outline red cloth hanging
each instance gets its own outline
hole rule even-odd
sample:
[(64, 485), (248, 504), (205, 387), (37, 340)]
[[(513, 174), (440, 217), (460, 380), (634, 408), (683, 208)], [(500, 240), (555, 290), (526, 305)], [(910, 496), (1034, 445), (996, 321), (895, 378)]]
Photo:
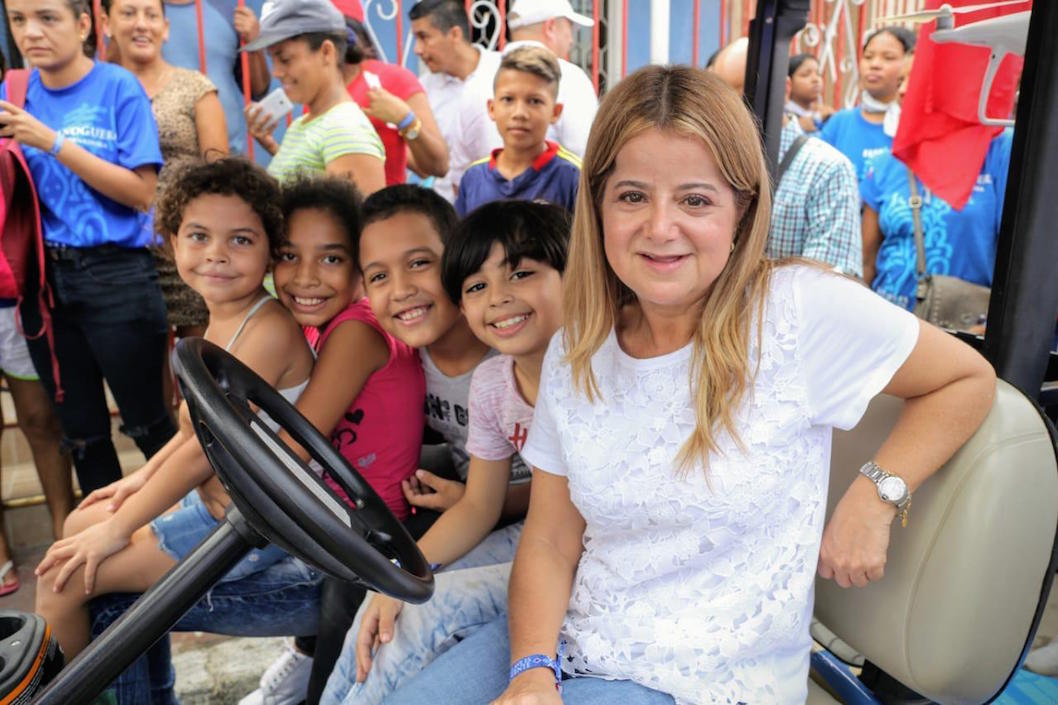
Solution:
[[(979, 124), (977, 113), (979, 96), (990, 55), (989, 48), (950, 43), (937, 44), (929, 38), (937, 25), (929, 21), (920, 30), (909, 86), (902, 107), (900, 123), (892, 148), (893, 153), (910, 167), (931, 191), (956, 208), (962, 208), (970, 196), (991, 141), (1004, 128)], [(990, 117), (1010, 116), (1023, 61), (1021, 56), (1007, 55), (993, 82), (986, 114)], [(955, 16), (955, 27), (985, 19), (1027, 10), (1031, 5), (1027, 3)], [(980, 0), (946, 0), (953, 6), (975, 4)], [(938, 8), (942, 0), (926, 0), (926, 8)]]

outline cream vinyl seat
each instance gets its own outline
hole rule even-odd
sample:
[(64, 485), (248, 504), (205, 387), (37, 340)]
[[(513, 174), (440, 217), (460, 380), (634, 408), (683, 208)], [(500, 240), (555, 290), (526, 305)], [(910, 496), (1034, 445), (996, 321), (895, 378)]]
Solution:
[[(1053, 574), (1058, 513), (1058, 476), (1054, 440), (1036, 405), (1013, 387), (1000, 380), (994, 405), (980, 429), (935, 476), (914, 493), (908, 528), (894, 524), (884, 579), (863, 589), (842, 589), (832, 581), (817, 579), (815, 605), (816, 618), (893, 679), (930, 700), (947, 705), (988, 702), (1000, 692), (1017, 669), (1039, 623)], [(835, 433), (827, 518), (864, 461), (872, 457), (894, 423), (903, 401), (885, 396), (875, 398), (861, 423), (852, 431)], [(809, 683), (809, 704), (840, 703), (815, 682)], [(844, 700), (848, 705), (869, 700)]]

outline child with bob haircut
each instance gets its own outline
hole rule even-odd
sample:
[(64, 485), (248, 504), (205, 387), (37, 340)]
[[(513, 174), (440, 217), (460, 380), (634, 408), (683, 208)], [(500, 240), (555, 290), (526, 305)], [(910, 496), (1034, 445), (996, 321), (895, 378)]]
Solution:
[[(739, 702), (790, 705), (807, 701), (813, 585), (817, 574), (848, 588), (882, 579), (893, 518), (908, 511), (911, 494), (971, 436), (993, 403), (995, 372), (973, 349), (879, 297), (859, 283), (816, 266), (765, 258), (771, 208), (770, 180), (756, 123), (739, 95), (703, 69), (650, 65), (629, 76), (605, 95), (589, 138), (564, 284), (564, 333), (554, 337), (544, 360), (532, 428), (522, 453), (534, 468), (531, 504), (510, 579), (510, 613), (477, 630), (407, 684), (387, 705), (431, 703), (678, 705)], [(832, 429), (856, 426), (872, 397), (883, 391), (907, 400), (893, 429), (872, 460), (903, 490), (882, 493), (868, 464), (840, 498), (825, 528)]]
[(455, 204), (456, 210), (462, 217), (486, 202), (504, 199), (551, 202), (572, 212), (578, 188), (580, 159), (557, 143), (546, 139), (548, 129), (561, 116), (563, 107), (557, 100), (561, 71), (557, 59), (546, 47), (531, 44), (517, 47), (504, 54), (494, 80), (494, 97), (488, 101), (489, 113), (502, 137), (503, 147), (471, 165), (461, 179)]
[[(488, 537), (501, 515), (512, 474), (512, 460), (517, 457), (529, 433), (543, 356), (550, 339), (561, 324), (560, 290), (570, 225), (568, 212), (556, 205), (501, 200), (479, 208), (460, 224), (446, 247), (441, 278), (451, 300), (457, 300), (474, 335), (501, 354), (481, 362), (473, 372), (469, 400), (469, 432), (466, 447), (471, 459), (465, 494), (424, 534), (418, 544), (429, 561), (446, 565), (430, 603), (407, 607), (399, 631), (393, 626), (404, 605), (398, 600), (375, 594), (361, 609), (327, 689), (323, 703), (375, 703), (450, 646), (455, 637), (463, 638), (492, 616), (504, 613), (509, 561), (484, 563), (473, 549)], [(372, 648), (380, 643), (381, 671), (372, 669)], [(516, 538), (522, 526), (518, 523), (499, 531)], [(353, 691), (352, 659), (356, 661), (356, 680), (364, 684)]]
[[(205, 338), (231, 352), (293, 403), (307, 385), (314, 360), (298, 323), (264, 289), (263, 282), (282, 232), (279, 185), (264, 171), (241, 159), (225, 159), (208, 164), (191, 164), (176, 174), (157, 200), (156, 227), (172, 251), (180, 275), (205, 301), (211, 315)], [(38, 567), (37, 612), (46, 618), (68, 658), (73, 658), (89, 642), (88, 599), (111, 592), (143, 592), (190, 552), (222, 519), (231, 499), (216, 477), (192, 429), (185, 404), (180, 411), (180, 432), (140, 470), (89, 495), (67, 520), (63, 539), (53, 544)], [(280, 561), (295, 561), (275, 546), (254, 550), (231, 568), (221, 581), (245, 586), (246, 594), (256, 594), (255, 579)], [(295, 604), (287, 603), (282, 615), (270, 614), (270, 629), (300, 630), (310, 621)], [(290, 579), (318, 585), (319, 576), (306, 567)], [(244, 602), (242, 621), (253, 620)]]

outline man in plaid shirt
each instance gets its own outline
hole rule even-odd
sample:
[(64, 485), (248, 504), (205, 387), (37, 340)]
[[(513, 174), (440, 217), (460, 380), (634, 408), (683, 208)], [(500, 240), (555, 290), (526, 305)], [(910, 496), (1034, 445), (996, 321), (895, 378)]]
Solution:
[[(828, 264), (845, 274), (862, 277), (862, 246), (860, 212), (860, 196), (855, 171), (850, 161), (837, 150), (819, 139), (808, 138), (800, 147), (775, 189), (767, 253), (771, 257), (801, 256)], [(710, 68), (736, 90), (743, 93), (748, 40), (741, 38), (721, 50), (711, 61)], [(780, 140), (779, 161), (780, 165), (788, 151), (803, 132), (796, 121), (786, 117)]]

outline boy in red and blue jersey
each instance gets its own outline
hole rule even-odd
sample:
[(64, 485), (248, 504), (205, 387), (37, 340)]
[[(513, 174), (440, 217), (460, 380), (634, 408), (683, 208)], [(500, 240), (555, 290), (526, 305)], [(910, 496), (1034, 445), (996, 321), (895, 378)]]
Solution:
[(469, 167), (460, 181), (455, 207), (461, 217), (488, 202), (507, 199), (549, 202), (573, 211), (579, 181), (580, 159), (560, 145), (546, 139), (547, 130), (561, 115), (563, 106), (556, 101), (561, 71), (555, 56), (540, 44), (515, 48), (504, 55), (494, 81), (494, 98), (488, 101), (489, 113), (500, 133), (504, 146)]

